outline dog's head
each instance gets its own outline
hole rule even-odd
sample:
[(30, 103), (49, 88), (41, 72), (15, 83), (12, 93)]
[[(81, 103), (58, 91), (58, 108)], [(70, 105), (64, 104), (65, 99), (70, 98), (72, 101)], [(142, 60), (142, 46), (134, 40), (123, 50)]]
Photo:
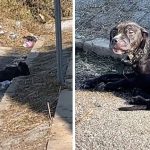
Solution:
[(28, 66), (25, 62), (19, 62), (18, 67), (18, 68), (21, 73), (21, 75), (30, 75), (30, 72)]
[(146, 40), (148, 36), (148, 32), (143, 28), (137, 24), (133, 22), (130, 22), (126, 21), (128, 22), (123, 22), (118, 25), (111, 30), (110, 35), (110, 47), (113, 51), (115, 54), (119, 54), (121, 55), (125, 53), (132, 52), (137, 49), (141, 47), (142, 48), (143, 48)]
[(32, 48), (35, 44), (37, 40), (34, 36), (24, 36), (24, 38), (23, 36), (24, 42), (23, 46), (27, 48)]

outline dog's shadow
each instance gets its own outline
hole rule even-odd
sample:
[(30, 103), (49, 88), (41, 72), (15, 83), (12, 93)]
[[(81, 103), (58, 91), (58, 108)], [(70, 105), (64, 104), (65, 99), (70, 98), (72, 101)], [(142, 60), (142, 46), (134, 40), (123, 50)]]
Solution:
[[(130, 103), (133, 99), (132, 100), (133, 95), (131, 94), (133, 94), (133, 90), (129, 90), (128, 88), (128, 90), (122, 89), (123, 90), (112, 91), (112, 94), (117, 97), (121, 98), (127, 106), (121, 107), (118, 108), (118, 111), (137, 111), (144, 110), (148, 110), (146, 105), (131, 105)], [(91, 91), (104, 92), (108, 93), (106, 92), (108, 91), (104, 91), (102, 90), (100, 91), (100, 90), (96, 88), (92, 90), (88, 90)], [(86, 90), (81, 88), (80, 88), (82, 90)]]
[(128, 105), (127, 106), (121, 107), (118, 108), (119, 111), (137, 111), (144, 110), (148, 110), (146, 105), (131, 105), (130, 103), (132, 100), (133, 95), (132, 94), (133, 91), (129, 90), (125, 90), (127, 91), (123, 91), (111, 92), (115, 95), (113, 96), (119, 97), (124, 100), (124, 104)]

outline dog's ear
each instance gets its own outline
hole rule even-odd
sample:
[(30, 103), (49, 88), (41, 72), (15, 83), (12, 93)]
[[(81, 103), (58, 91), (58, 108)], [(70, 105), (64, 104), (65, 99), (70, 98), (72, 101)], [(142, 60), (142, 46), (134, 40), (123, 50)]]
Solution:
[(146, 29), (141, 27), (141, 30), (143, 38), (146, 39), (147, 38), (149, 34), (147, 30)]
[(28, 66), (25, 62), (19, 62), (18, 67), (18, 68), (20, 71), (22, 75), (29, 75), (30, 73)]
[(140, 47), (143, 49), (145, 46), (146, 40), (148, 37), (148, 31), (144, 28), (141, 27), (141, 31), (143, 39), (141, 42)]
[(115, 27), (111, 29), (110, 34), (110, 43), (112, 39), (118, 32), (118, 31), (116, 27)]
[(19, 67), (21, 67), (25, 65), (27, 63), (23, 62), (20, 61), (18, 64)]

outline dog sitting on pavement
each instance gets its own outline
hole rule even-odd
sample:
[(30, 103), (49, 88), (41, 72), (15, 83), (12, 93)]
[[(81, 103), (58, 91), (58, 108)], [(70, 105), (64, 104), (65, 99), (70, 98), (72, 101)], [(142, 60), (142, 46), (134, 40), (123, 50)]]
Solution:
[[(150, 39), (149, 39), (147, 30), (140, 26), (136, 23), (128, 21), (120, 23), (111, 30), (110, 35), (110, 49), (116, 54), (121, 55), (126, 54), (127, 57), (124, 60), (125, 63), (132, 66), (134, 72), (133, 73), (123, 74), (107, 74), (84, 82), (82, 87), (85, 89), (91, 89), (95, 88), (98, 84), (103, 83), (103, 89), (107, 91), (113, 91), (117, 90), (121, 88), (128, 89), (141, 89), (139, 90), (134, 90), (133, 96), (133, 100), (129, 102), (129, 104), (136, 105), (145, 105), (147, 110), (149, 110), (150, 108)], [(129, 108), (123, 108), (123, 107), (119, 109), (122, 110), (131, 110), (129, 106)]]
[(10, 81), (14, 78), (20, 76), (25, 76), (30, 75), (30, 72), (28, 66), (25, 62), (20, 62), (19, 61), (18, 66), (12, 67), (13, 66), (7, 67), (3, 70), (0, 71), (0, 82), (8, 80)]

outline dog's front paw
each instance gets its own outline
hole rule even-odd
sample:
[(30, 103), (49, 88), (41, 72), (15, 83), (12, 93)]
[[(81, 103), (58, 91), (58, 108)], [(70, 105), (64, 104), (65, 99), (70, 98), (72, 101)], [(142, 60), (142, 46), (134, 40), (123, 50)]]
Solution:
[(113, 83), (110, 82), (110, 83), (105, 84), (104, 89), (106, 91), (112, 91), (116, 89), (116, 88)]
[(83, 89), (91, 89), (95, 88), (96, 84), (92, 81), (94, 80), (87, 80), (85, 81), (84, 81), (81, 87)]
[(150, 99), (146, 99), (143, 97), (139, 95), (132, 97), (132, 99), (129, 103), (129, 104), (134, 105), (146, 105), (150, 104)]

